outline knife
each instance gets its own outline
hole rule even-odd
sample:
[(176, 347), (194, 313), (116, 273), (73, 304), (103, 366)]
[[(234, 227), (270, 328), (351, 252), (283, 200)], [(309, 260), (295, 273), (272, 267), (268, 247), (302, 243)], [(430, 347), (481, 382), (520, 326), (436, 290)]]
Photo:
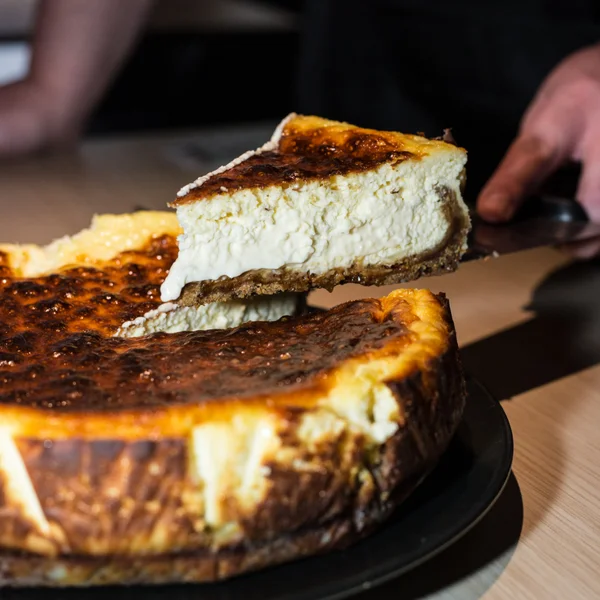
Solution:
[(475, 214), (475, 209), (471, 205), (472, 230), (469, 237), (469, 249), (462, 258), (462, 262), (497, 256), (540, 247), (557, 245), (577, 241), (583, 241), (600, 236), (600, 224), (590, 222), (585, 211), (575, 200), (565, 197), (545, 194), (532, 197), (526, 201), (513, 220), (506, 224), (494, 225), (485, 222)]

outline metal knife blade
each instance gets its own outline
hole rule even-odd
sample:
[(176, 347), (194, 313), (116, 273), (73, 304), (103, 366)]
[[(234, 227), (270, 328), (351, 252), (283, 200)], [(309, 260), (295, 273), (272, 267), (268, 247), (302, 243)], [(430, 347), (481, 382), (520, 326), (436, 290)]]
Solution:
[(590, 222), (583, 208), (573, 200), (568, 198), (548, 195), (534, 196), (524, 203), (523, 207), (510, 223), (498, 225), (489, 224), (480, 219), (472, 209), (472, 230), (469, 237), (469, 249), (463, 257), (462, 262), (507, 254), (539, 247), (550, 246), (600, 237), (600, 224)]

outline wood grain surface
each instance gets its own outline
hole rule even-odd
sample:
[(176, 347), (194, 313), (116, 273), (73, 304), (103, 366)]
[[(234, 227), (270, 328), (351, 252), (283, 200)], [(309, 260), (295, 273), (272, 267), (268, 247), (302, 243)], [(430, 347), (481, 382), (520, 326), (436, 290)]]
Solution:
[[(570, 264), (565, 256), (551, 249), (542, 249), (482, 262), (465, 264), (457, 273), (419, 282), (420, 286), (446, 292), (451, 301), (466, 368), (502, 400), (515, 436), (514, 475), (501, 499), (480, 524), (449, 550), (406, 576), (364, 593), (361, 599), (390, 598), (489, 599), (600, 598), (600, 375), (600, 263)], [(241, 150), (254, 140), (259, 145), (271, 127), (245, 131), (237, 147), (234, 137), (222, 156), (198, 158), (198, 153), (184, 150), (201, 146), (216, 132), (87, 142), (78, 155), (0, 164), (0, 240), (43, 243), (86, 226), (94, 212), (126, 212), (138, 207), (162, 208), (179, 187)], [(392, 288), (377, 289), (346, 286), (331, 292), (315, 292), (312, 303), (327, 306), (362, 296), (382, 295)]]

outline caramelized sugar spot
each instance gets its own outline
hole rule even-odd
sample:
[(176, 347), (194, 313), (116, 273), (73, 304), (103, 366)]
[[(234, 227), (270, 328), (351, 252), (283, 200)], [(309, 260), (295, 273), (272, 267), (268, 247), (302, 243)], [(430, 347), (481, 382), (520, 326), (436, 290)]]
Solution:
[(133, 339), (111, 337), (121, 322), (141, 315), (159, 304), (159, 287), (176, 255), (176, 240), (165, 237), (154, 240), (144, 251), (124, 253), (101, 268), (71, 268), (46, 277), (19, 279), (12, 276), (5, 256), (0, 257), (0, 404), (31, 406), (49, 410), (100, 412), (186, 403), (216, 401), (223, 398), (255, 396), (317, 385), (326, 380), (329, 371), (344, 360), (382, 347), (391, 340), (408, 342), (410, 336), (404, 326), (410, 317), (410, 306), (406, 304), (403, 318), (391, 318), (378, 300), (359, 301), (325, 313), (271, 323), (253, 323), (231, 330), (154, 335)]
[(8, 257), (0, 251), (0, 334), (16, 337), (27, 332), (43, 332), (46, 337), (62, 334), (94, 331), (106, 336), (113, 335), (123, 322), (138, 317), (160, 305), (160, 287), (177, 255), (177, 243), (174, 237), (166, 235), (152, 240), (142, 249), (121, 253), (111, 261), (103, 262), (101, 268), (87, 267), (65, 268), (58, 272), (45, 276), (25, 279), (14, 276), (9, 267)]
[(395, 164), (411, 158), (421, 158), (418, 154), (403, 147), (396, 134), (384, 132), (376, 133), (355, 128), (337, 127), (323, 127), (308, 129), (288, 126), (283, 134), (277, 151), (268, 151), (256, 154), (224, 172), (213, 176), (199, 187), (191, 189), (189, 193), (173, 202), (173, 206), (189, 203), (221, 193), (225, 190), (229, 193), (250, 188), (262, 188), (272, 185), (289, 186), (300, 180), (326, 179), (333, 176), (369, 170), (388, 162)]

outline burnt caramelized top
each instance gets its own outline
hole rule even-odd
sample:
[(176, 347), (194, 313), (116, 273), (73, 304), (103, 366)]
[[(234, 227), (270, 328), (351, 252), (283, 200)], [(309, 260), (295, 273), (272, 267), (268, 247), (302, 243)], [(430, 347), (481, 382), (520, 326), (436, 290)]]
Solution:
[(334, 176), (370, 170), (384, 163), (396, 163), (411, 159), (418, 159), (430, 151), (432, 147), (441, 143), (392, 132), (383, 132), (365, 129), (312, 117), (295, 117), (286, 124), (276, 144), (221, 172), (214, 174), (197, 186), (192, 186), (186, 195), (176, 199), (171, 206), (186, 204), (221, 193), (230, 193), (249, 188), (261, 188), (273, 185), (290, 185), (297, 181), (325, 179)]
[(173, 236), (166, 235), (150, 240), (146, 246), (138, 250), (120, 253), (110, 261), (103, 262), (101, 268), (89, 267), (65, 268), (49, 275), (32, 278), (16, 277), (9, 266), (9, 257), (0, 251), (0, 370), (13, 360), (7, 355), (13, 351), (26, 350), (33, 345), (46, 347), (54, 340), (76, 333), (94, 331), (106, 336), (113, 335), (123, 322), (140, 316), (160, 305), (160, 287), (177, 255), (178, 250), (176, 240)]
[(103, 325), (98, 327), (85, 311), (86, 300), (66, 296), (73, 291), (72, 276), (89, 283), (95, 275), (69, 272), (20, 284), (5, 276), (3, 282), (1, 322), (0, 341), (0, 405), (17, 405), (70, 413), (83, 411), (87, 413), (144, 408), (163, 408), (176, 404), (210, 402), (222, 398), (258, 396), (272, 392), (311, 387), (325, 380), (327, 372), (345, 360), (394, 343), (395, 351), (413, 338), (405, 326), (413, 318), (409, 303), (397, 302), (393, 311), (383, 310), (379, 300), (358, 301), (324, 313), (273, 323), (254, 323), (232, 330), (151, 335), (143, 338), (127, 339), (106, 336), (117, 321), (129, 313), (117, 303), (126, 289), (126, 298), (139, 298), (136, 309), (154, 304), (153, 285), (137, 287), (138, 273), (129, 276), (132, 262), (113, 267), (120, 289), (107, 293), (104, 276), (89, 285), (83, 295), (103, 308), (99, 312)]

